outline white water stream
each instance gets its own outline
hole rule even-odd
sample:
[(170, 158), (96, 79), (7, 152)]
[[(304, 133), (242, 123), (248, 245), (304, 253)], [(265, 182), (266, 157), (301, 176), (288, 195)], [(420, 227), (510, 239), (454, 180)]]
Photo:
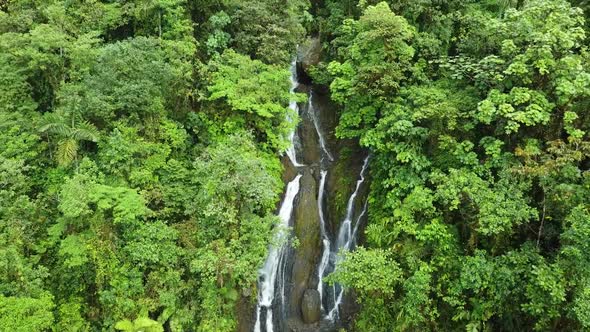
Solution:
[(323, 210), (323, 203), (324, 191), (327, 174), (327, 170), (322, 170), (320, 176), (320, 182), (318, 196), (318, 207), (320, 218), (320, 226), (323, 249), (322, 255), (318, 269), (318, 284), (317, 289), (319, 293), (320, 297), (320, 301), (322, 304), (322, 310), (324, 309), (322, 300), (323, 294), (323, 277), (327, 266), (328, 266), (330, 255), (330, 249), (331, 243), (329, 237), (327, 233), (325, 220)]
[[(286, 153), (289, 158), (295, 167), (305, 166), (297, 161), (295, 142), (295, 130), (289, 133), (289, 137), (290, 145)], [(299, 84), (297, 80), (297, 76), (296, 61), (294, 60), (291, 64), (291, 75), (290, 77), (291, 87), (290, 91), (293, 95)], [(289, 107), (294, 113), (299, 114), (299, 109), (297, 101), (293, 100), (294, 101), (290, 101)], [(288, 115), (289, 122), (294, 120)]]
[[(260, 279), (259, 286), (259, 293), (257, 309), (257, 316), (254, 331), (261, 332), (261, 308), (266, 308), (266, 332), (273, 332), (272, 313), (272, 307), (276, 292), (275, 288), (277, 277), (277, 273), (282, 262), (285, 258), (286, 248), (287, 243), (284, 239), (288, 234), (289, 221), (291, 217), (294, 205), (295, 198), (299, 192), (300, 186), (300, 179), (303, 175), (297, 175), (287, 186), (285, 197), (279, 211), (280, 225), (281, 229), (277, 232), (275, 240), (282, 242), (281, 246), (271, 245), (267, 259), (263, 267), (259, 272)], [(284, 297), (284, 292), (280, 295)]]
[[(318, 146), (321, 151), (321, 157), (317, 164), (308, 167), (297, 161), (297, 151), (296, 147), (299, 141), (296, 131), (291, 132), (288, 137), (291, 144), (286, 154), (294, 166), (314, 169), (319, 165), (319, 180), (317, 200), (322, 246), (322, 253), (318, 266), (318, 283), (317, 287), (320, 297), (321, 309), (325, 319), (335, 322), (339, 314), (339, 308), (343, 300), (343, 289), (338, 284), (330, 288), (326, 288), (323, 280), (325, 275), (333, 271), (341, 258), (338, 254), (340, 250), (347, 251), (354, 248), (357, 231), (361, 220), (367, 212), (367, 202), (363, 204), (363, 209), (354, 222), (356, 201), (361, 187), (365, 180), (365, 175), (368, 164), (368, 157), (365, 159), (354, 191), (348, 200), (346, 218), (341, 224), (336, 238), (327, 230), (331, 222), (325, 218), (324, 210), (327, 178), (329, 169), (334, 159), (328, 148), (321, 126), (320, 109), (315, 109), (313, 91), (309, 92), (308, 111), (318, 137)], [(302, 177), (302, 170), (298, 169), (298, 174), (287, 186), (285, 196), (279, 211), (280, 227), (275, 236), (273, 243), (269, 248), (269, 253), (264, 265), (259, 271), (259, 289), (254, 332), (273, 332), (282, 326), (274, 326), (273, 313), (278, 322), (285, 313), (286, 297), (288, 284), (287, 275), (290, 270), (289, 253), (293, 251), (288, 248), (289, 223), (293, 213), (295, 201), (300, 191), (300, 181)], [(293, 61), (291, 68), (291, 93), (295, 93), (299, 85), (297, 79), (296, 63)], [(292, 120), (293, 113), (299, 115), (299, 108), (296, 101), (292, 101), (288, 107), (294, 112), (288, 115), (288, 121)]]
[(319, 124), (319, 117), (313, 103), (313, 91), (310, 91), (308, 101), (308, 110), (311, 115), (313, 123), (317, 133), (319, 141), (320, 146), (323, 151), (330, 161), (333, 161), (334, 159), (329, 151), (326, 146), (326, 143)]
[[(354, 211), (355, 201), (361, 187), (361, 186), (365, 180), (365, 173), (368, 166), (369, 157), (366, 157), (363, 164), (360, 174), (360, 179), (357, 181), (355, 190), (348, 200), (346, 217), (340, 226), (334, 254), (336, 258), (335, 261), (336, 266), (342, 258), (340, 254), (341, 251), (348, 251), (352, 249), (356, 238), (353, 236), (358, 228), (358, 224), (366, 211), (366, 203), (364, 206), (363, 211), (356, 220), (355, 225), (352, 224), (354, 215)], [(334, 292), (334, 304), (332, 309), (328, 313), (327, 318), (332, 321), (336, 319), (339, 313), (339, 308), (342, 301), (344, 290), (342, 287), (337, 287), (334, 284), (333, 288)]]

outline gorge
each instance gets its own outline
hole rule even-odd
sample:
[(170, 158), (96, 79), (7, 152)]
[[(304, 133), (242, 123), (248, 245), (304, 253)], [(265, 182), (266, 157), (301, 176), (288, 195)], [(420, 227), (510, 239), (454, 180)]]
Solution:
[(0, 0), (0, 331), (21, 332), (75, 331), (168, 332), (221, 332), (590, 331), (590, 0), (91, 0)]
[[(290, 136), (291, 146), (284, 157), (286, 190), (278, 212), (281, 228), (276, 234), (265, 263), (259, 273), (258, 299), (253, 326), (254, 332), (309, 331), (332, 331), (346, 325), (354, 307), (352, 299), (339, 284), (327, 284), (324, 279), (329, 273), (333, 272), (340, 258), (340, 251), (354, 249), (359, 228), (365, 218), (367, 205), (366, 199), (368, 158), (353, 141), (338, 141), (332, 136), (337, 120), (333, 106), (322, 86), (315, 86), (305, 79), (304, 64), (305, 56), (318, 51), (310, 48), (301, 50), (298, 58), (291, 66), (292, 93), (307, 94), (307, 100), (301, 103), (291, 102), (290, 108), (299, 115), (300, 123)], [(318, 45), (317, 41), (313, 40), (309, 44)]]

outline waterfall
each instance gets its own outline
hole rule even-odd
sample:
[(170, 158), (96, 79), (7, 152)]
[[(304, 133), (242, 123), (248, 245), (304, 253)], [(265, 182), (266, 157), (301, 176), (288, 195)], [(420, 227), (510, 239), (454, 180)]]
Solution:
[[(310, 273), (317, 273), (317, 286), (310, 281), (305, 286), (307, 290), (316, 288), (319, 298), (322, 326), (333, 327), (338, 325), (339, 308), (344, 298), (342, 286), (336, 284), (327, 288), (323, 280), (327, 274), (333, 272), (340, 259), (337, 252), (352, 250), (356, 244), (356, 237), (359, 226), (367, 211), (367, 202), (365, 201), (361, 213), (355, 213), (355, 206), (359, 206), (357, 200), (363, 184), (368, 163), (368, 158), (365, 159), (355, 188), (348, 200), (345, 218), (336, 234), (331, 231), (333, 222), (325, 212), (327, 201), (330, 197), (326, 197), (328, 178), (336, 162), (330, 150), (322, 128), (321, 103), (315, 100), (313, 90), (310, 86), (307, 108), (307, 116), (303, 120), (305, 126), (301, 132), (308, 133), (307, 128), (314, 128), (318, 139), (307, 140), (298, 136), (296, 130), (289, 134), (290, 147), (285, 153), (296, 169), (297, 175), (287, 186), (284, 199), (279, 210), (280, 228), (275, 235), (274, 244), (269, 247), (269, 252), (263, 267), (259, 270), (258, 299), (255, 315), (254, 332), (279, 332), (291, 328), (293, 312), (297, 312), (296, 308), (288, 308), (288, 304), (293, 305), (293, 294), (292, 288), (295, 284), (290, 273), (295, 273), (294, 267), (299, 258), (298, 252), (288, 248), (289, 223), (295, 211), (295, 203), (310, 202), (309, 184), (310, 174), (317, 185), (317, 204), (319, 223), (321, 257), (317, 257), (316, 270)], [(299, 87), (295, 61), (291, 65), (291, 87), (290, 91), (293, 95)], [(289, 107), (291, 111), (287, 116), (287, 120), (292, 121), (294, 116), (299, 116), (299, 108), (296, 101), (291, 101)], [(320, 154), (308, 153), (308, 149), (318, 149)], [(297, 160), (297, 152), (301, 152), (300, 156), (307, 158), (302, 161)], [(310, 191), (314, 196), (316, 191)]]
[[(295, 145), (296, 143), (295, 136), (295, 131), (290, 132), (288, 137), (290, 142), (290, 145), (286, 153), (289, 158), (294, 166), (296, 167), (305, 166), (302, 164), (298, 163), (296, 153), (296, 149)], [(291, 73), (290, 80), (291, 84), (290, 93), (294, 94), (299, 84), (297, 80), (297, 76), (296, 61), (294, 60), (291, 64), (291, 70), (290, 68)], [(289, 107), (295, 114), (299, 114), (299, 108), (296, 100), (292, 100), (294, 101), (290, 101)], [(288, 115), (288, 120), (293, 121), (291, 115)]]
[[(325, 163), (321, 168), (318, 195), (318, 206), (320, 221), (320, 227), (323, 250), (322, 254), (318, 267), (318, 282), (317, 289), (320, 295), (320, 300), (323, 312), (324, 310), (324, 284), (323, 279), (330, 264), (330, 258), (332, 258), (332, 272), (341, 259), (338, 255), (340, 250), (347, 251), (352, 250), (356, 242), (356, 238), (359, 226), (367, 211), (368, 202), (366, 200), (361, 211), (353, 224), (355, 202), (360, 190), (365, 180), (365, 174), (368, 167), (368, 155), (364, 160), (356, 186), (348, 201), (347, 206), (346, 216), (339, 229), (335, 245), (332, 252), (332, 242), (326, 228), (326, 222), (323, 210), (326, 178), (328, 174)], [(310, 114), (317, 134), (320, 148), (329, 161), (333, 162), (334, 160), (326, 145), (323, 133), (319, 124), (319, 115), (313, 103), (313, 91), (310, 91), (308, 102), (308, 110)], [(340, 304), (342, 303), (344, 290), (341, 286), (334, 285), (331, 290), (333, 297), (333, 306), (328, 312), (327, 317), (330, 321), (334, 321), (339, 313)]]
[[(354, 235), (363, 216), (366, 211), (366, 202), (364, 205), (363, 211), (356, 220), (353, 226), (354, 209), (355, 201), (362, 184), (365, 180), (365, 173), (368, 166), (369, 157), (366, 157), (363, 164), (360, 174), (360, 177), (356, 184), (355, 190), (348, 200), (346, 218), (341, 224), (339, 230), (334, 254), (336, 258), (334, 265), (336, 266), (342, 258), (339, 254), (340, 251), (347, 251), (351, 250), (356, 240)], [(344, 290), (341, 286), (333, 285), (334, 295), (334, 303), (333, 307), (329, 312), (327, 318), (332, 321), (339, 315), (339, 307), (342, 301)]]
[(261, 309), (266, 307), (266, 332), (273, 332), (272, 315), (272, 306), (276, 291), (275, 286), (277, 278), (277, 273), (282, 262), (284, 262), (286, 250), (285, 246), (287, 245), (285, 238), (288, 234), (287, 230), (292, 213), (296, 196), (299, 192), (301, 175), (297, 175), (287, 186), (285, 197), (279, 211), (280, 225), (281, 229), (277, 232), (275, 240), (281, 241), (281, 245), (277, 247), (276, 245), (271, 245), (267, 259), (263, 267), (259, 272), (259, 293), (257, 309), (257, 316), (254, 331), (261, 332)]
[(318, 115), (315, 108), (313, 104), (313, 91), (310, 91), (308, 101), (308, 109), (310, 114), (316, 131), (318, 136), (320, 146), (325, 155), (327, 156), (330, 161), (333, 161), (334, 159), (328, 149), (327, 149), (324, 137), (320, 128)]
[(355, 190), (348, 200), (347, 208), (347, 212), (345, 220), (341, 223), (338, 235), (337, 241), (338, 249), (342, 249), (349, 250), (353, 240), (352, 233), (353, 228), (352, 221), (354, 214), (354, 203), (362, 184), (365, 180), (365, 172), (367, 168), (368, 164), (368, 157), (366, 157), (363, 164), (359, 179), (356, 184)]
[[(320, 220), (320, 226), (322, 245), (323, 247), (322, 254), (318, 268), (318, 282), (317, 289), (320, 296), (320, 301), (323, 312), (324, 308), (322, 299), (323, 297), (323, 280), (324, 274), (329, 262), (331, 242), (326, 229), (326, 222), (323, 209), (324, 209), (324, 201), (325, 185), (328, 172), (323, 164), (320, 171), (320, 180), (318, 194), (318, 202), (317, 202)], [(308, 110), (318, 137), (319, 146), (324, 155), (327, 157), (329, 162), (335, 161), (332, 155), (328, 150), (324, 136), (320, 126), (320, 121), (318, 111), (315, 107), (313, 101), (313, 91), (310, 91), (308, 101)]]
[(351, 244), (351, 248), (349, 249), (353, 249), (356, 244), (357, 235), (359, 226), (360, 225), (363, 218), (366, 215), (368, 206), (368, 200), (365, 200), (365, 202), (362, 210), (355, 224), (354, 229), (352, 234), (352, 238), (353, 242)]
[(326, 229), (325, 220), (323, 210), (323, 202), (325, 183), (327, 175), (327, 170), (322, 170), (320, 176), (320, 183), (318, 195), (318, 208), (320, 216), (320, 226), (323, 249), (321, 260), (318, 269), (318, 284), (317, 289), (319, 293), (320, 297), (320, 301), (322, 304), (322, 310), (324, 309), (322, 300), (323, 294), (323, 277), (327, 266), (328, 266), (330, 254), (330, 249), (331, 243), (328, 235)]

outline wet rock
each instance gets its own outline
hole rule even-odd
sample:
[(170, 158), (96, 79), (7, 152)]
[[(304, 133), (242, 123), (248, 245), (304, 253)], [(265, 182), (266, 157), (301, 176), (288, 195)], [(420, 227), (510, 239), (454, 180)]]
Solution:
[(308, 289), (303, 293), (303, 298), (301, 303), (301, 307), (302, 315), (304, 323), (308, 324), (315, 323), (319, 321), (321, 316), (321, 303), (320, 296), (319, 292), (315, 289)]
[(326, 183), (327, 197), (328, 197), (327, 204), (328, 214), (330, 217), (330, 225), (328, 226), (331, 230), (332, 234), (338, 234), (340, 223), (345, 219), (348, 200), (355, 188), (356, 181), (362, 165), (361, 164), (364, 157), (361, 150), (355, 146), (354, 142), (347, 140), (339, 142), (339, 151), (338, 149), (339, 158), (334, 162)]
[(309, 38), (300, 46), (298, 50), (297, 63), (297, 70), (298, 78), (301, 83), (307, 84), (311, 84), (311, 79), (309, 76), (309, 68), (319, 63), (321, 59), (321, 54), (322, 46), (319, 38)]
[(302, 153), (305, 164), (309, 165), (320, 162), (320, 148), (318, 135), (314, 125), (310, 108), (308, 103), (301, 106), (301, 115), (302, 121), (300, 124), (299, 131), (303, 148), (303, 152)]
[(339, 142), (336, 138), (334, 132), (339, 120), (339, 112), (337, 111), (337, 107), (330, 99), (329, 94), (323, 94), (318, 92), (317, 86), (313, 86), (313, 102), (316, 110), (315, 112), (319, 125), (321, 131), (327, 147), (333, 157), (337, 160), (338, 154), (338, 148)]
[(299, 196), (299, 202), (295, 210), (295, 214), (294, 233), (298, 240), (299, 244), (295, 251), (292, 273), (292, 287), (289, 305), (293, 311), (292, 314), (296, 316), (300, 316), (299, 310), (305, 290), (313, 287), (312, 280), (321, 252), (319, 212), (317, 205), (317, 184), (310, 168), (305, 170), (301, 179), (301, 188)]
[(237, 302), (235, 308), (236, 315), (238, 324), (236, 328), (236, 332), (250, 332), (254, 323), (255, 318), (253, 316), (255, 309), (255, 303), (252, 302), (249, 297), (241, 296)]
[(283, 168), (282, 179), (285, 184), (286, 184), (293, 180), (297, 174), (297, 171), (295, 167), (287, 155), (284, 155), (281, 161)]

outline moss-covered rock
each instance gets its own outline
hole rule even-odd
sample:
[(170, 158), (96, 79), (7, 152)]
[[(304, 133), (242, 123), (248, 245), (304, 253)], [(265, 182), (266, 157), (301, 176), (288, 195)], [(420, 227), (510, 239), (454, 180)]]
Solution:
[[(312, 169), (306, 168), (301, 179), (301, 184), (299, 196), (299, 202), (295, 210), (294, 231), (299, 243), (294, 255), (292, 274), (292, 289), (289, 306), (293, 310), (299, 310), (303, 295), (306, 289), (317, 287), (312, 283), (314, 274), (321, 252), (319, 211), (317, 205), (317, 183), (312, 173)], [(301, 317), (301, 313), (295, 312), (296, 316)]]
[(301, 304), (302, 315), (304, 323), (309, 324), (317, 323), (320, 319), (321, 313), (321, 301), (319, 292), (315, 289), (309, 289), (305, 290)]
[(315, 66), (320, 62), (321, 58), (322, 50), (322, 46), (319, 38), (314, 38), (312, 37), (307, 39), (304, 43), (302, 43), (298, 49), (297, 60), (297, 66), (299, 81), (305, 84), (311, 84), (311, 79), (309, 75), (309, 70), (311, 66)]
[[(361, 170), (364, 157), (363, 151), (357, 145), (352, 142), (342, 142), (339, 151), (339, 157), (334, 163), (327, 180), (327, 193), (328, 197), (327, 204), (328, 213), (330, 221), (330, 228), (335, 235), (341, 222), (345, 219), (348, 200), (353, 192)], [(355, 206), (355, 211), (360, 212), (359, 208)], [(364, 200), (358, 199), (357, 202), (358, 203)]]

